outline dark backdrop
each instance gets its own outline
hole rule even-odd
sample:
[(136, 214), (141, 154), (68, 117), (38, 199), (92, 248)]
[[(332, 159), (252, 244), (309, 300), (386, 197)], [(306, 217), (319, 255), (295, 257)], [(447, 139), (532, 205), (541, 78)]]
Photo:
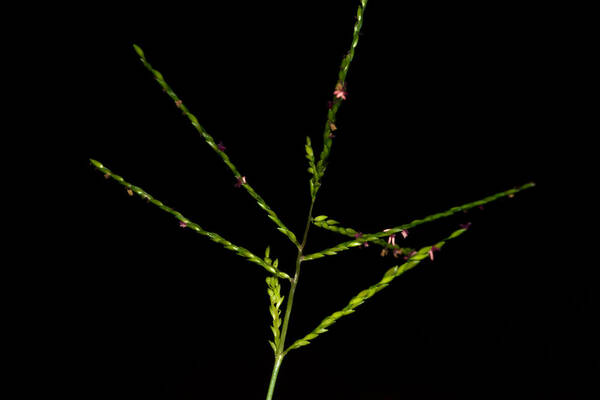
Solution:
[[(314, 210), (363, 232), (375, 232), (535, 180), (537, 187), (470, 212), (411, 230), (406, 245), (420, 247), (443, 238), (461, 223), (473, 222), (470, 231), (402, 277), (307, 346), (285, 358), (276, 389), (276, 399), (408, 399), (477, 397), (588, 398), (596, 379), (598, 350), (592, 345), (592, 281), (588, 266), (564, 261), (570, 250), (556, 243), (567, 232), (556, 226), (549, 200), (569, 178), (561, 176), (549, 139), (563, 133), (571, 118), (556, 103), (565, 82), (556, 78), (571, 52), (561, 42), (564, 21), (553, 8), (516, 5), (478, 6), (399, 6), (373, 0), (366, 9), (361, 39), (347, 78), (349, 96), (340, 109), (331, 160)], [(94, 170), (86, 159), (94, 158), (202, 226), (262, 256), (267, 244), (285, 272), (292, 274), (295, 250), (244, 190), (235, 188), (233, 175), (187, 121), (139, 61), (131, 44), (142, 46), (147, 57), (216, 141), (223, 141), (234, 164), (287, 225), (301, 237), (309, 201), (304, 142), (308, 134), (317, 153), (340, 61), (349, 47), (357, 2), (329, 1), (325, 4), (244, 2), (197, 5), (193, 10), (178, 4), (140, 7), (133, 12), (98, 10), (105, 17), (75, 49), (84, 97), (72, 101), (86, 111), (80, 128), (86, 150), (80, 154), (81, 188), (78, 206), (86, 228), (72, 230), (78, 256), (58, 272), (57, 306), (49, 330), (55, 333), (58, 358), (69, 368), (54, 383), (81, 398), (197, 399), (201, 398), (264, 399), (272, 365), (265, 271), (191, 231), (179, 228), (177, 219), (136, 197), (129, 197), (123, 187)], [(377, 281), (396, 261), (371, 246), (304, 264), (287, 343), (307, 333), (326, 316), (342, 308), (353, 295)], [(308, 253), (336, 244), (343, 238), (312, 227), (307, 246)]]

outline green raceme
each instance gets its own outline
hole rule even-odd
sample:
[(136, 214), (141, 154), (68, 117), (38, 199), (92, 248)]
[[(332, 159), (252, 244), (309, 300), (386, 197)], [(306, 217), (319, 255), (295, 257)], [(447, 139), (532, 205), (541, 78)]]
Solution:
[(269, 272), (284, 279), (291, 280), (290, 276), (280, 271), (243, 247), (235, 245), (222, 237), (216, 233), (207, 231), (195, 223), (186, 218), (179, 212), (167, 206), (140, 188), (127, 182), (124, 178), (115, 174), (96, 160), (90, 159), (91, 163), (100, 171), (104, 173), (106, 177), (112, 178), (127, 188), (130, 193), (134, 193), (144, 199), (176, 217), (181, 223), (185, 224), (185, 227), (191, 229), (200, 234), (208, 237), (213, 241), (222, 245), (227, 249), (235, 252), (249, 261), (259, 265), (264, 268)]
[(413, 255), (408, 258), (405, 263), (391, 268), (387, 271), (379, 282), (362, 291), (352, 298), (346, 306), (341, 310), (334, 313), (327, 317), (311, 332), (302, 338), (296, 341), (286, 349), (286, 353), (290, 351), (307, 345), (316, 337), (326, 332), (328, 327), (335, 323), (339, 319), (344, 316), (353, 313), (357, 307), (373, 296), (378, 292), (388, 286), (391, 281), (405, 272), (413, 268), (430, 255), (431, 248), (441, 249), (447, 241), (457, 237), (464, 233), (467, 229), (460, 229), (455, 231), (445, 239), (430, 246), (425, 246)]
[[(414, 227), (423, 224), (447, 217), (460, 212), (489, 203), (500, 198), (513, 195), (523, 190), (534, 187), (535, 183), (528, 183), (520, 187), (507, 190), (461, 206), (453, 207), (447, 211), (431, 215), (424, 218), (415, 220), (409, 223), (391, 228), (385, 231), (369, 234), (364, 234), (360, 237), (353, 240), (344, 242), (332, 247), (304, 256), (304, 261), (312, 260), (330, 255), (334, 255), (341, 251), (349, 250), (350, 248), (358, 246), (366, 242), (376, 241), (379, 239)], [(331, 228), (331, 225), (335, 225), (338, 221), (328, 220), (326, 225), (322, 221), (317, 221), (322, 228), (327, 225), (327, 229)]]
[(245, 188), (248, 193), (253, 197), (261, 208), (267, 213), (269, 218), (278, 226), (278, 230), (286, 236), (297, 246), (300, 246), (294, 233), (286, 227), (274, 211), (269, 207), (261, 196), (256, 193), (247, 180), (238, 170), (232, 162), (226, 152), (219, 149), (219, 145), (215, 143), (214, 139), (200, 124), (197, 119), (187, 108), (167, 83), (161, 73), (153, 68), (146, 58), (141, 48), (134, 44), (134, 49), (139, 56), (144, 66), (154, 75), (155, 79), (163, 89), (163, 90), (174, 102), (204, 139), (209, 146), (219, 155), (232, 172), (238, 182), (244, 182), (240, 186)]

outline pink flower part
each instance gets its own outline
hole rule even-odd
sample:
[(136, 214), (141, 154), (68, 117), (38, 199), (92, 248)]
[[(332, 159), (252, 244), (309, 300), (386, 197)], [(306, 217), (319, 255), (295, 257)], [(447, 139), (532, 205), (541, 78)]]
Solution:
[(401, 249), (394, 249), (393, 251), (393, 255), (395, 258), (399, 258), (397, 257), (402, 254), (403, 250)]
[(393, 234), (388, 237), (388, 244), (392, 244), (390, 245), (394, 246), (396, 245), (395, 240), (395, 236), (397, 235)]
[(187, 223), (185, 221), (181, 221), (180, 220), (179, 225), (181, 228), (185, 228), (187, 227)]
[[(392, 244), (390, 245), (394, 246), (396, 245), (395, 240), (395, 234), (393, 234), (388, 237), (388, 244)], [(391, 230), (391, 228), (387, 228), (389, 229), (384, 229), (383, 232), (387, 232)]]
[(484, 206), (482, 205), (481, 204), (478, 208), (480, 209), (478, 210), (484, 210)]
[(224, 150), (225, 152), (226, 148), (221, 140), (217, 145), (218, 150), (223, 152)]
[(408, 235), (408, 231), (405, 229), (400, 232), (405, 240)]
[(415, 255), (416, 253), (417, 255), (417, 252), (413, 250), (412, 252), (407, 255), (404, 256), (404, 259), (407, 260), (411, 257)]
[(461, 229), (465, 229), (466, 230), (470, 228), (471, 224), (471, 222), (466, 222), (468, 223), (462, 224), (459, 225)]
[(246, 180), (245, 176), (241, 176), (243, 177), (238, 178), (237, 182), (234, 186), (237, 188), (241, 187), (242, 185), (247, 183)]
[(345, 86), (345, 84), (343, 84), (340, 82), (339, 81), (336, 85), (335, 89), (334, 94), (338, 99), (346, 100), (347, 92)]
[(429, 251), (429, 256), (432, 261), (434, 260), (434, 253), (435, 251), (439, 251), (440, 249), (435, 246), (432, 246), (430, 250)]
[(339, 90), (339, 89), (334, 91), (334, 96), (335, 94), (336, 98), (341, 98), (342, 100), (346, 100), (347, 92), (343, 90)]

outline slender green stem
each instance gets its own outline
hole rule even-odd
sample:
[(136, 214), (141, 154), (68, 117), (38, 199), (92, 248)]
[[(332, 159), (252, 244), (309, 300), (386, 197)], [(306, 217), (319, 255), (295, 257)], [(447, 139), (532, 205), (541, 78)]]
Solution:
[(291, 287), (289, 292), (285, 315), (284, 317), (281, 336), (279, 347), (277, 350), (277, 354), (281, 354), (283, 352), (285, 340), (289, 323), (295, 293), (299, 278), (300, 270), (301, 258), (302, 250), (298, 250), (298, 256), (296, 262), (296, 269), (295, 274), (291, 282)]
[(308, 234), (312, 220), (312, 214), (315, 201), (315, 197), (313, 197), (310, 205), (306, 224), (302, 241), (298, 250), (298, 255), (296, 261), (296, 269), (295, 274), (292, 280), (287, 302), (279, 343), (275, 355), (275, 360), (268, 392), (266, 400), (271, 400), (273, 395), (275, 385), (279, 370), (284, 357), (285, 341), (288, 329), (293, 303), (295, 293), (299, 279), (300, 271), (300, 267), (302, 262), (303, 256), (302, 252), (307, 240)]
[(271, 400), (273, 396), (275, 385), (280, 367), (282, 363), (283, 359), (284, 356), (281, 354), (277, 356), (276, 355), (274, 367), (273, 369), (266, 400)]
[(308, 218), (303, 237), (301, 245), (301, 250), (303, 250), (306, 243), (309, 229), (312, 222), (312, 215), (314, 204), (316, 199), (316, 195), (315, 197), (312, 197), (311, 203), (309, 209)]
[[(301, 264), (304, 258), (303, 252), (312, 220), (312, 214), (317, 192), (320, 185), (320, 181), (323, 176), (327, 159), (329, 155), (332, 142), (330, 134), (331, 125), (335, 122), (335, 116), (340, 104), (336, 101), (328, 115), (328, 120), (326, 124), (324, 136), (324, 147), (319, 161), (319, 165), (315, 171), (313, 152), (310, 143), (310, 138), (307, 142), (307, 153), (313, 161), (312, 165), (314, 176), (314, 181), (311, 181), (311, 202), (302, 241), (298, 246), (298, 255), (296, 261), (296, 269), (294, 277), (291, 281), (290, 291), (288, 297), (279, 344), (275, 353), (275, 362), (266, 400), (271, 400), (273, 395), (275, 385), (280, 366), (285, 355), (285, 341), (293, 304), (294, 297), (299, 278)], [(354, 56), (354, 50), (358, 42), (358, 38), (362, 22), (362, 16), (367, 0), (361, 0), (361, 4), (358, 8), (357, 15), (357, 21), (354, 28), (353, 41), (349, 53), (345, 56), (341, 66), (338, 78), (338, 84), (344, 86), (348, 68)]]
[(310, 206), (309, 213), (301, 245), (298, 251), (298, 255), (296, 261), (296, 267), (295, 274), (291, 282), (291, 286), (286, 307), (286, 310), (283, 322), (281, 337), (277, 351), (278, 355), (283, 353), (285, 346), (285, 342), (293, 304), (294, 297), (298, 282), (299, 281), (300, 269), (303, 257), (302, 251), (306, 243), (308, 233), (312, 218), (312, 212), (314, 204), (314, 199), (313, 199)]

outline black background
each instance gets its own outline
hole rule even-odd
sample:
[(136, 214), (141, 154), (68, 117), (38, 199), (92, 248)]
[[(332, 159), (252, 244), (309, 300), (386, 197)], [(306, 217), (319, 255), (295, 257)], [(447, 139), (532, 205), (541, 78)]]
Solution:
[[(593, 281), (589, 263), (569, 262), (573, 249), (559, 243), (569, 233), (563, 221), (557, 225), (554, 201), (570, 178), (562, 175), (555, 140), (574, 119), (558, 102), (570, 81), (558, 78), (576, 49), (563, 42), (569, 17), (547, 6), (390, 6), (389, 2), (371, 1), (365, 12), (362, 34), (347, 80), (349, 96), (340, 109), (330, 163), (315, 208), (315, 215), (325, 214), (363, 232), (376, 232), (535, 180), (537, 187), (473, 211), (413, 229), (405, 242), (413, 248), (431, 244), (469, 220), (471, 231), (446, 245), (433, 262), (425, 261), (304, 348), (290, 353), (283, 363), (274, 397), (280, 399), (449, 399), (471, 397), (592, 398), (597, 383), (598, 353), (592, 328)], [(145, 6), (130, 12), (95, 10), (104, 17), (74, 49), (81, 86), (72, 106), (80, 108), (83, 150), (78, 156), (80, 195), (73, 201), (85, 223), (69, 230), (78, 252), (48, 277), (54, 283), (46, 316), (44, 342), (51, 351), (47, 367), (62, 371), (51, 383), (60, 391), (81, 398), (197, 399), (202, 398), (264, 399), (273, 361), (264, 270), (190, 230), (180, 229), (177, 219), (127, 192), (88, 164), (94, 158), (209, 231), (213, 231), (261, 256), (268, 244), (283, 270), (292, 274), (295, 250), (245, 191), (234, 187), (235, 178), (143, 67), (131, 46), (135, 42), (216, 141), (223, 141), (234, 164), (291, 230), (302, 236), (309, 200), (304, 143), (308, 134), (317, 153), (340, 62), (349, 47), (357, 2), (328, 1), (326, 5), (295, 2), (234, 3)], [(371, 246), (303, 264), (287, 343), (301, 337), (363, 289), (378, 281), (396, 261)], [(307, 244), (308, 254), (346, 239), (312, 227)]]

